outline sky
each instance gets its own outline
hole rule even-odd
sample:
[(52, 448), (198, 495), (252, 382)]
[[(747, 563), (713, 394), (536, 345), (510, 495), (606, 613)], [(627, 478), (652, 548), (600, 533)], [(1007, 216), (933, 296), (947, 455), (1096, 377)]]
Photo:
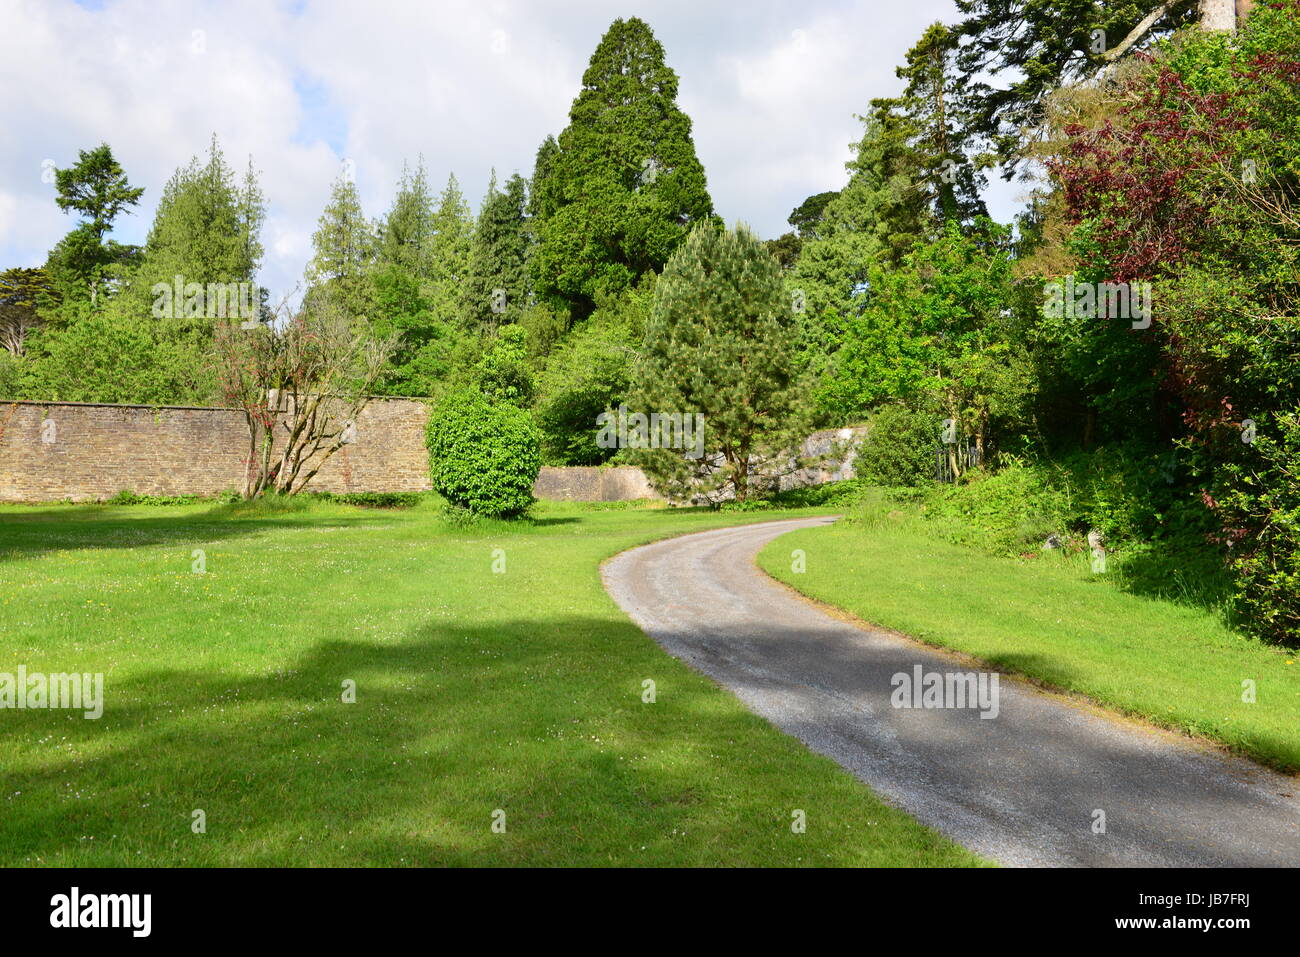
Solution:
[[(0, 0), (0, 267), (41, 265), (48, 251), (77, 221), (56, 207), (52, 168), (73, 165), (79, 151), (107, 141), (133, 184), (146, 188), (139, 207), (120, 218), (114, 236), (121, 242), (143, 243), (166, 179), (217, 136), (229, 163), (242, 173), (251, 154), (268, 204), (261, 280), (276, 301), (300, 283), (318, 217), (341, 170), (353, 172), (367, 216), (379, 217), (390, 207), (404, 161), (423, 161), (436, 190), (453, 171), (476, 209), (491, 175), (530, 174), (538, 144), (563, 129), (590, 55), (613, 19), (638, 15), (652, 27), (680, 81), (678, 103), (693, 121), (693, 136), (716, 209), (729, 223), (746, 222), (766, 239), (786, 232), (789, 212), (810, 194), (840, 188), (870, 100), (902, 90), (894, 69), (930, 22), (957, 19), (952, 0), (836, 2), (832, 0), (647, 0), (629, 4), (580, 0), (167, 0)], [(1017, 211), (1026, 187), (994, 179), (985, 197), (994, 218), (1006, 221)]]

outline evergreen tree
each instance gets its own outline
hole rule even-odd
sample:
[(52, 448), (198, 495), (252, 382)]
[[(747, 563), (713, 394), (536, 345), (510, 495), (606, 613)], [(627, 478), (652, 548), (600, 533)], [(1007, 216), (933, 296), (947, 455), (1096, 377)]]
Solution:
[(669, 261), (657, 283), (631, 401), (637, 412), (704, 416), (703, 448), (657, 449), (640, 453), (658, 488), (676, 497), (690, 493), (715, 498), (728, 489), (742, 502), (755, 490), (755, 476), (771, 474), (802, 439), (808, 420), (794, 361), (797, 327), (784, 291), (779, 265), (745, 226), (724, 232), (708, 222), (697, 225)]
[(212, 283), (252, 282), (259, 268), (263, 251), (259, 234), (265, 215), (264, 203), (251, 162), (241, 188), (214, 135), (205, 163), (194, 157), (187, 166), (177, 170), (166, 184), (147, 240), (140, 270), (132, 284), (138, 297), (153, 299), (152, 284), (171, 281), (180, 274), (185, 282)]
[(690, 134), (691, 121), (676, 105), (678, 78), (664, 62), (664, 50), (642, 19), (616, 20), (599, 44), (583, 77), (583, 86), (570, 111), (570, 123), (558, 138), (556, 150), (545, 143), (539, 152), (537, 194), (541, 220), (534, 272), (538, 294), (568, 304), (574, 317), (584, 317), (593, 309), (596, 292), (624, 290), (645, 272), (660, 269), (694, 223), (712, 218), (712, 204)]
[(428, 256), (430, 279), (428, 297), (433, 315), (441, 323), (459, 322), (462, 288), (468, 277), (474, 222), (469, 205), (464, 199), (455, 176), (451, 174), (440, 196), (431, 221), (432, 230)]
[(381, 263), (396, 265), (423, 281), (430, 278), (430, 258), (434, 233), (434, 205), (422, 159), (413, 171), (404, 165), (396, 197), (381, 227), (378, 244), (378, 257)]
[(348, 312), (356, 323), (370, 321), (374, 303), (371, 269), (375, 262), (378, 244), (375, 224), (365, 217), (355, 182), (343, 173), (331, 186), (331, 197), (318, 221), (318, 227), (313, 236), (313, 256), (307, 267), (308, 288), (306, 296), (309, 300), (326, 292), (337, 306)]
[(983, 81), (972, 82), (973, 132), (989, 140), (1009, 179), (1025, 155), (1025, 148), (1042, 122), (1045, 97), (1057, 88), (1093, 77), (1124, 54), (1199, 18), (1199, 0), (1176, 0), (1161, 3), (1154, 0), (957, 0), (957, 8), (965, 18), (953, 30), (960, 44), (959, 67), (965, 76), (1015, 77), (1008, 86), (995, 86)]
[(561, 206), (554, 187), (556, 183), (552, 175), (560, 148), (554, 137), (548, 135), (537, 151), (529, 196), (528, 213), (532, 218), (549, 218)]
[(473, 236), (467, 281), (463, 285), (463, 314), (471, 325), (496, 326), (515, 322), (528, 303), (529, 294), (527, 268), (530, 249), (530, 236), (526, 214), (527, 200), (525, 181), (517, 173), (511, 176), (503, 191), (497, 189), (494, 171)]
[(851, 177), (846, 187), (828, 201), (816, 223), (816, 238), (804, 242), (788, 285), (802, 306), (804, 321), (814, 326), (806, 334), (813, 353), (823, 357), (834, 350), (838, 318), (857, 314), (865, 300), (869, 274), (874, 265), (897, 265), (912, 245), (927, 232), (926, 197), (917, 186), (917, 169), (909, 138), (915, 127), (887, 101), (874, 101), (871, 114), (862, 118), (865, 128), (852, 159), (846, 165)]
[[(977, 165), (970, 131), (973, 120), (966, 102), (969, 94), (965, 77), (956, 71), (954, 64), (957, 36), (937, 21), (929, 27), (907, 55), (905, 65), (897, 69), (897, 76), (907, 81), (907, 87), (897, 106), (908, 117), (917, 186), (936, 225), (935, 236), (947, 222), (968, 223), (987, 212), (978, 194), (985, 180)], [(881, 109), (893, 106), (892, 101), (877, 101)]]
[(818, 234), (817, 229), (824, 216), (828, 204), (838, 195), (838, 191), (825, 191), (807, 197), (801, 204), (792, 211), (787, 221), (797, 232), (800, 239), (805, 240), (817, 239)]
[(122, 277), (121, 268), (133, 263), (138, 252), (137, 247), (119, 244), (106, 238), (119, 214), (136, 206), (144, 191), (142, 187), (133, 187), (106, 143), (91, 150), (79, 151), (78, 162), (68, 169), (55, 169), (56, 202), (61, 210), (78, 212), (84, 217), (82, 222), (51, 251), (46, 270), (63, 298), (74, 302), (82, 298), (95, 302), (105, 286)]

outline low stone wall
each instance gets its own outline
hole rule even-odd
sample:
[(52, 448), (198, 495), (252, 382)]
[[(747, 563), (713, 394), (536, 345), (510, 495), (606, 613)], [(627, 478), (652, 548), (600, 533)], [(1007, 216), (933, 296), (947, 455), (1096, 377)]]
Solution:
[(542, 467), (534, 487), (534, 495), (540, 499), (572, 501), (613, 501), (662, 498), (652, 487), (641, 468), (622, 466), (605, 468), (593, 467)]

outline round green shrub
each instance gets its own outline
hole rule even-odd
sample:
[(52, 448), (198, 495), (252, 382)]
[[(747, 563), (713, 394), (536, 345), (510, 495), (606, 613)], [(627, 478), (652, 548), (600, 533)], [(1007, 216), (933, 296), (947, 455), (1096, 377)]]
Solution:
[(877, 485), (915, 487), (933, 479), (935, 470), (935, 450), (939, 427), (932, 416), (900, 406), (888, 406), (881, 410), (872, 421), (867, 440), (858, 453), (855, 468), (858, 475)]
[(432, 409), (425, 437), (430, 454), (430, 471), (433, 488), (453, 505), (479, 515), (505, 517), (521, 514), (533, 503), (532, 490), (541, 465), (541, 435), (528, 412), (508, 403), (492, 404), (477, 389), (452, 392)]

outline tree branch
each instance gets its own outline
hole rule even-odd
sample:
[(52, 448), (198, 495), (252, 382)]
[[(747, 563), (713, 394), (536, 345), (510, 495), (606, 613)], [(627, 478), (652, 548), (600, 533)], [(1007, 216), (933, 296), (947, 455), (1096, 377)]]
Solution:
[(1119, 45), (1103, 54), (1103, 60), (1108, 63), (1116, 61), (1143, 37), (1154, 26), (1156, 22), (1166, 14), (1174, 4), (1175, 0), (1167, 0), (1149, 13), (1124, 39)]

